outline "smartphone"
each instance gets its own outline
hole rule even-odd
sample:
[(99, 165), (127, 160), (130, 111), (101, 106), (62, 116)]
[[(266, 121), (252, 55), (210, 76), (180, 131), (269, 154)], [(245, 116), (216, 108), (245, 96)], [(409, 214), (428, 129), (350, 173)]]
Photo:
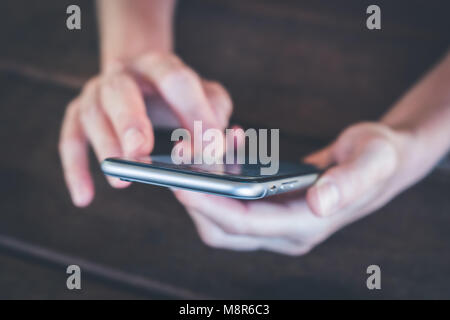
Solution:
[(106, 175), (119, 178), (124, 181), (137, 182), (167, 187), (184, 189), (206, 193), (241, 199), (258, 199), (281, 193), (305, 189), (313, 184), (317, 179), (320, 173), (317, 167), (308, 164), (280, 162), (278, 174), (267, 176), (260, 173), (261, 165), (257, 164), (209, 165), (185, 164), (178, 165), (173, 163), (169, 155), (154, 155), (138, 159), (110, 158), (103, 161), (101, 165), (102, 170)]

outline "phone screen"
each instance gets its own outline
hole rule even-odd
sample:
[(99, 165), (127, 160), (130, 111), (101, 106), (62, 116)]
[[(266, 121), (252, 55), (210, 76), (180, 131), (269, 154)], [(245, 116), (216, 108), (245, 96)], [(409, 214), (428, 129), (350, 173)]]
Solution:
[(214, 164), (210, 165), (206, 164), (174, 164), (169, 155), (153, 155), (136, 159), (113, 159), (116, 161), (146, 167), (153, 167), (173, 171), (219, 177), (231, 180), (255, 180), (259, 181), (272, 180), (275, 178), (285, 178), (293, 176), (299, 176), (317, 173), (319, 171), (315, 166), (302, 163), (280, 162), (278, 172), (273, 175), (265, 175), (261, 174), (261, 168), (265, 166), (258, 164), (248, 164), (247, 160), (245, 164)]

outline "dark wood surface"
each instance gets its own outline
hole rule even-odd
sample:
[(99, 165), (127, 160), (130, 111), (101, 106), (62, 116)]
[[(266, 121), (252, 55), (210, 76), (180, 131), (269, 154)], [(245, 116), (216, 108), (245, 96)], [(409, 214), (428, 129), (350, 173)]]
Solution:
[(63, 299), (67, 300), (90, 299), (101, 299), (107, 297), (110, 299), (143, 299), (142, 295), (104, 282), (100, 282), (95, 279), (83, 277), (81, 290), (68, 290), (66, 286), (66, 279), (65, 268), (62, 267), (58, 268), (41, 264), (35, 261), (31, 261), (23, 257), (18, 258), (10, 254), (8, 255), (0, 255), (1, 272), (0, 275), (0, 299)]
[[(97, 191), (93, 205), (83, 210), (72, 207), (64, 185), (57, 150), (59, 128), (65, 105), (76, 95), (81, 84), (97, 71), (97, 39), (92, 1), (21, 1), (3, 1), (1, 5), (0, 95), (1, 117), (0, 135), (5, 146), (0, 162), (0, 298), (194, 298), (201, 297), (234, 298), (450, 298), (450, 235), (449, 164), (445, 162), (424, 181), (404, 193), (377, 213), (344, 229), (306, 256), (295, 258), (265, 252), (243, 253), (212, 249), (203, 245), (183, 208), (166, 189), (136, 184), (127, 190), (112, 190), (106, 183), (96, 163), (92, 161)], [(348, 1), (345, 6), (332, 1), (196, 1), (181, 1), (177, 16), (177, 50), (185, 60), (204, 75), (221, 81), (230, 89), (235, 103), (234, 122), (282, 129), (283, 149), (290, 157), (297, 157), (326, 143), (348, 124), (358, 121), (376, 119), (428, 68), (444, 53), (449, 44), (447, 11), (444, 1), (379, 1), (383, 11), (383, 30), (377, 33), (364, 29), (366, 1)], [(65, 264), (79, 264), (88, 276), (82, 294), (65, 292)], [(65, 28), (65, 9), (68, 3), (79, 3), (83, 13), (83, 30), (72, 33)], [(383, 290), (376, 292), (367, 291), (365, 268), (372, 263), (383, 267)]]

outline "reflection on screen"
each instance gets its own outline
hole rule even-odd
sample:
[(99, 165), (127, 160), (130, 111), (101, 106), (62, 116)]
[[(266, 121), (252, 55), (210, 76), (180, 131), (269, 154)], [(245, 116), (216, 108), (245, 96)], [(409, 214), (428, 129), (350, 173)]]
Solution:
[[(151, 156), (141, 157), (137, 159), (127, 159), (127, 160), (156, 166), (158, 167), (167, 168), (179, 171), (193, 171), (201, 173), (242, 177), (265, 177), (260, 172), (261, 164), (212, 164), (211, 165), (205, 164), (174, 164), (172, 161), (170, 156), (166, 155), (153, 155)], [(285, 163), (281, 162), (277, 176), (296, 174), (304, 174), (318, 171), (315, 167), (305, 164), (301, 164)]]

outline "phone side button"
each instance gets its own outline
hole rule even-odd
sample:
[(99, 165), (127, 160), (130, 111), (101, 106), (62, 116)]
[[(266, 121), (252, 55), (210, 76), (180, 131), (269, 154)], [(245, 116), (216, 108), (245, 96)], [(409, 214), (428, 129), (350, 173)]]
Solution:
[(277, 186), (274, 185), (268, 188), (268, 192), (269, 194), (273, 194), (277, 193)]

